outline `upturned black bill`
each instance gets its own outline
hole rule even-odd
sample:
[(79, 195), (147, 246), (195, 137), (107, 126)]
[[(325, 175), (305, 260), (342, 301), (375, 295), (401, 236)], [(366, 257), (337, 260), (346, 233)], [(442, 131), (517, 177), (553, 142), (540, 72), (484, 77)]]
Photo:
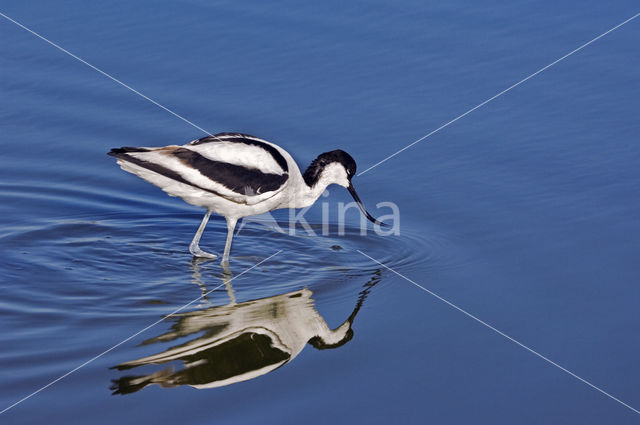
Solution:
[(347, 189), (350, 193), (354, 199), (364, 215), (366, 216), (366, 218), (375, 224), (377, 224), (381, 226), (387, 226), (387, 225), (381, 222), (376, 219), (366, 210), (364, 205), (360, 199), (354, 188), (352, 184), (350, 184)]

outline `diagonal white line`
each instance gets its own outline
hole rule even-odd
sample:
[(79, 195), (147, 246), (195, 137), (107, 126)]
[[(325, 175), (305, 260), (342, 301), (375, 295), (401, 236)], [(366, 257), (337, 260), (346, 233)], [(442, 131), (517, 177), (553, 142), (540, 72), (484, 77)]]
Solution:
[(8, 16), (0, 12), (0, 16), (1, 16), (20, 27), (73, 58), (89, 67), (127, 89), (148, 101), (178, 118), (197, 129), (208, 135), (212, 135), (212, 133), (195, 124), (182, 116), (145, 95), (138, 91), (116, 78), (84, 60), (41, 35)]
[[(163, 317), (123, 340), (81, 364), (73, 369), (50, 382), (37, 390), (26, 396), (0, 411), (0, 415), (25, 401), (42, 391), (94, 361), (112, 351), (118, 347), (174, 315), (201, 299), (205, 297), (226, 284), (224, 282), (213, 289), (203, 294), (197, 298), (173, 311), (169, 314)], [(227, 282), (229, 282), (267, 261), (282, 251), (280, 250), (233, 277)]]
[(366, 257), (419, 288), (455, 309), (516, 344), (533, 354), (577, 379), (636, 413), (640, 415), (640, 411), (636, 409), (598, 387), (567, 369), (554, 362), (548, 358), (513, 338), (489, 324), (463, 309), (412, 280), (388, 266), (359, 250), (356, 251)]
[(358, 174), (360, 176), (413, 146), (452, 124), (462, 118), (525, 82), (586, 47), (603, 37), (638, 17), (640, 13), (638, 13), (594, 38), (568, 53), (512, 85), (495, 95), (491, 97), (460, 115), (420, 138), (371, 166)]

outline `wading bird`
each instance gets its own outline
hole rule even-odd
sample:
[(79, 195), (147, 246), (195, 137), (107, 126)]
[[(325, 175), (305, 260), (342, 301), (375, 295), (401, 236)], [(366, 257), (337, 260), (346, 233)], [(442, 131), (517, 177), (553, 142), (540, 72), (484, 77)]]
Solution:
[(375, 224), (384, 225), (368, 213), (350, 181), (356, 172), (356, 163), (350, 155), (340, 149), (323, 153), (310, 163), (303, 175), (289, 153), (277, 145), (247, 134), (235, 133), (221, 133), (201, 138), (181, 146), (174, 145), (162, 147), (125, 147), (112, 149), (108, 154), (117, 158), (117, 162), (123, 170), (134, 174), (159, 187), (170, 195), (182, 198), (187, 203), (208, 209), (190, 245), (190, 251), (194, 256), (216, 259), (217, 255), (200, 250), (199, 242), (210, 216), (213, 212), (226, 217), (228, 232), (222, 262), (228, 263), (233, 232), (238, 219), (282, 208), (302, 208), (312, 205), (330, 184), (337, 184), (348, 189), (364, 215)]

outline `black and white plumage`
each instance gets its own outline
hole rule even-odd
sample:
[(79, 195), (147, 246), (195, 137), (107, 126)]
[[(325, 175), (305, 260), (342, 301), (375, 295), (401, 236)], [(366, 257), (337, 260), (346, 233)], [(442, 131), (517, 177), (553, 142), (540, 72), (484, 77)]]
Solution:
[(339, 149), (319, 155), (302, 175), (294, 160), (285, 150), (274, 144), (250, 135), (238, 133), (221, 133), (199, 139), (182, 146), (173, 145), (162, 147), (126, 147), (112, 149), (108, 154), (117, 158), (117, 162), (123, 170), (130, 172), (159, 187), (170, 195), (179, 197), (188, 203), (207, 208), (207, 212), (190, 246), (190, 251), (194, 256), (213, 258), (218, 256), (202, 251), (199, 247), (199, 241), (212, 212), (225, 216), (227, 221), (228, 233), (222, 260), (228, 262), (230, 247), (236, 222), (240, 218), (282, 208), (302, 208), (312, 205), (329, 184), (338, 184), (348, 189), (368, 219), (377, 224), (381, 224), (366, 211), (351, 183), (356, 171), (356, 163), (350, 155)]

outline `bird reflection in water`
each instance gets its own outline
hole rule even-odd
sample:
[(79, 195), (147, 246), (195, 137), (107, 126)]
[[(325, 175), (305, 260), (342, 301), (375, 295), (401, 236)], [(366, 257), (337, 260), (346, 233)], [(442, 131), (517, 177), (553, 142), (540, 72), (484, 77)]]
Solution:
[[(228, 276), (225, 282), (231, 303), (174, 315), (177, 319), (168, 332), (146, 341), (142, 345), (167, 342), (197, 334), (198, 337), (155, 354), (120, 364), (113, 368), (125, 370), (145, 365), (182, 361), (182, 367), (178, 370), (171, 366), (147, 375), (125, 376), (113, 381), (113, 394), (126, 394), (135, 392), (149, 385), (156, 384), (165, 387), (188, 385), (199, 389), (220, 387), (256, 378), (266, 374), (288, 363), (300, 353), (307, 343), (318, 349), (338, 348), (353, 338), (352, 325), (357, 314), (370, 291), (380, 280), (379, 269), (364, 286), (351, 313), (345, 321), (335, 329), (331, 329), (315, 308), (311, 289), (303, 289), (275, 296), (237, 303)], [(201, 284), (197, 267), (194, 271), (194, 280)]]

